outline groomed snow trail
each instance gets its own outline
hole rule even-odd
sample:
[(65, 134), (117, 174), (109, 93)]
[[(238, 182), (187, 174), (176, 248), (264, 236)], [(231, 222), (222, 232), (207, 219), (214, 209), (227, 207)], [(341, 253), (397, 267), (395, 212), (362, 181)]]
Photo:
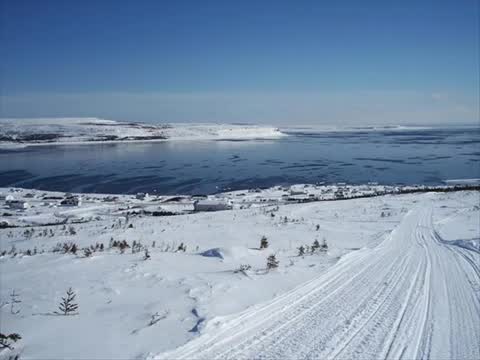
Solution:
[(158, 356), (167, 359), (278, 359), (383, 358), (480, 359), (480, 300), (478, 254), (444, 243), (434, 229), (432, 222), (432, 208), (427, 200), (407, 213), (397, 228), (376, 248), (359, 250), (346, 256), (328, 271), (315, 279), (269, 302), (222, 321), (212, 320), (202, 335), (178, 349)]

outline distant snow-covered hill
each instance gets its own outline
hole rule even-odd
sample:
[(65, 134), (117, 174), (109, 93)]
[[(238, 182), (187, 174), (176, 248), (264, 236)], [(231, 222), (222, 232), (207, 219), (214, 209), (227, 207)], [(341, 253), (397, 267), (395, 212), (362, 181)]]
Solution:
[(93, 118), (39, 118), (37, 119), (0, 119), (0, 145), (26, 144), (30, 145), (49, 144), (59, 143), (64, 144), (73, 144), (95, 142), (151, 141), (176, 140), (242, 140), (272, 138), (281, 137), (285, 135), (274, 127), (249, 125), (211, 124), (149, 124), (129, 122), (123, 122)]

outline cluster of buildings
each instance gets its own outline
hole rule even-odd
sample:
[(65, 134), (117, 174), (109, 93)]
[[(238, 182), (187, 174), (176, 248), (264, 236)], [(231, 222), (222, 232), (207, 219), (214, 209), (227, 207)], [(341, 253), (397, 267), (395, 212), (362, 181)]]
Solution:
[(24, 210), (29, 208), (30, 204), (27, 202), (23, 200), (19, 200), (15, 199), (13, 195), (0, 195), (0, 200), (4, 200), (8, 208), (13, 209), (17, 209)]
[[(0, 200), (4, 201), (7, 208), (14, 210), (23, 210), (30, 209), (31, 205), (26, 199), (35, 197), (33, 194), (28, 193), (23, 196), (23, 199), (17, 199), (11, 194), (6, 195), (0, 194)], [(61, 197), (60, 205), (65, 206), (81, 206), (81, 197), (77, 196), (67, 193), (62, 199)]]

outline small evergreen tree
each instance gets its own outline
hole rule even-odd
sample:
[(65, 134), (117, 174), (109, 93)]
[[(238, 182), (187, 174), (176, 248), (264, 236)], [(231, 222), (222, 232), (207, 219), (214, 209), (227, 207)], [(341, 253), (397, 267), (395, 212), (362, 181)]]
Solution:
[(298, 256), (304, 256), (305, 254), (305, 248), (304, 246), (300, 246), (298, 249)]
[(162, 318), (162, 316), (157, 312), (151, 316), (151, 319), (148, 325), (151, 326), (155, 324), (161, 320)]
[(268, 248), (269, 244), (266, 236), (262, 236), (260, 243), (260, 249), (264, 249)]
[(12, 245), (12, 246), (8, 254), (11, 255), (16, 255), (17, 250), (16, 249), (15, 245)]
[(322, 241), (322, 243), (320, 247), (320, 251), (325, 252), (329, 249), (328, 248), (327, 242), (325, 236)]
[(186, 244), (185, 246), (183, 242), (178, 246), (177, 251), (177, 252), (181, 251), (185, 252), (186, 250)]
[(315, 253), (316, 250), (320, 249), (320, 242), (319, 244), (318, 240), (315, 240), (312, 245), (311, 248), (311, 252), (312, 254)]
[(234, 270), (234, 273), (238, 273), (240, 272), (246, 275), (246, 272), (250, 270), (251, 270), (251, 265), (247, 264), (241, 264), (238, 269)]
[(143, 260), (147, 260), (151, 258), (147, 247), (146, 249), (145, 247), (144, 251), (144, 255)]
[(119, 249), (122, 254), (125, 252), (126, 248), (130, 247), (126, 241), (127, 240), (124, 240), (118, 244)]
[(270, 270), (278, 267), (279, 266), (279, 262), (276, 258), (274, 254), (271, 254), (267, 259), (267, 269)]
[(74, 315), (76, 310), (78, 310), (78, 306), (79, 305), (74, 302), (76, 295), (72, 289), (71, 287), (67, 290), (66, 295), (66, 297), (62, 297), (62, 301), (59, 306), (59, 312), (54, 312), (57, 314), (66, 316), (67, 315)]
[(75, 255), (78, 249), (77, 245), (75, 244), (73, 244), (70, 249), (70, 252)]
[(15, 310), (16, 303), (17, 304), (18, 304), (22, 302), (19, 298), (19, 294), (16, 293), (14, 289), (13, 289), (11, 294), (10, 295), (10, 310), (11, 314), (17, 314), (21, 311), (19, 310)]

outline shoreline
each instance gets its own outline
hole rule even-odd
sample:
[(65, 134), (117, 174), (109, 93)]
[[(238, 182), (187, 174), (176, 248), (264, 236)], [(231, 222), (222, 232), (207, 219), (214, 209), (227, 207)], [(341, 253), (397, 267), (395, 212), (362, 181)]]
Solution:
[(121, 140), (98, 140), (84, 141), (62, 142), (29, 143), (0, 143), (0, 150), (20, 149), (30, 147), (50, 146), (95, 145), (126, 144), (144, 144), (153, 143), (184, 142), (200, 142), (223, 141), (229, 141), (236, 142), (276, 140), (288, 136), (288, 134), (284, 134), (280, 136), (264, 137), (238, 138), (196, 138), (194, 137), (157, 139)]
[(3, 209), (0, 218), (0, 229), (24, 227), (54, 226), (95, 221), (94, 214), (107, 212), (111, 215), (116, 214), (121, 217), (131, 215), (135, 216), (160, 217), (180, 216), (208, 212), (219, 212), (237, 210), (269, 208), (287, 205), (326, 202), (333, 202), (389, 196), (428, 193), (446, 193), (468, 191), (480, 191), (480, 184), (476, 178), (471, 184), (465, 184), (433, 186), (418, 185), (412, 186), (394, 186), (370, 184), (362, 185), (348, 185), (344, 184), (328, 185), (297, 184), (286, 187), (279, 186), (263, 189), (255, 189), (239, 190), (208, 195), (161, 195), (144, 193), (132, 194), (107, 194), (49, 191), (12, 187), (0, 187), (0, 210)]

